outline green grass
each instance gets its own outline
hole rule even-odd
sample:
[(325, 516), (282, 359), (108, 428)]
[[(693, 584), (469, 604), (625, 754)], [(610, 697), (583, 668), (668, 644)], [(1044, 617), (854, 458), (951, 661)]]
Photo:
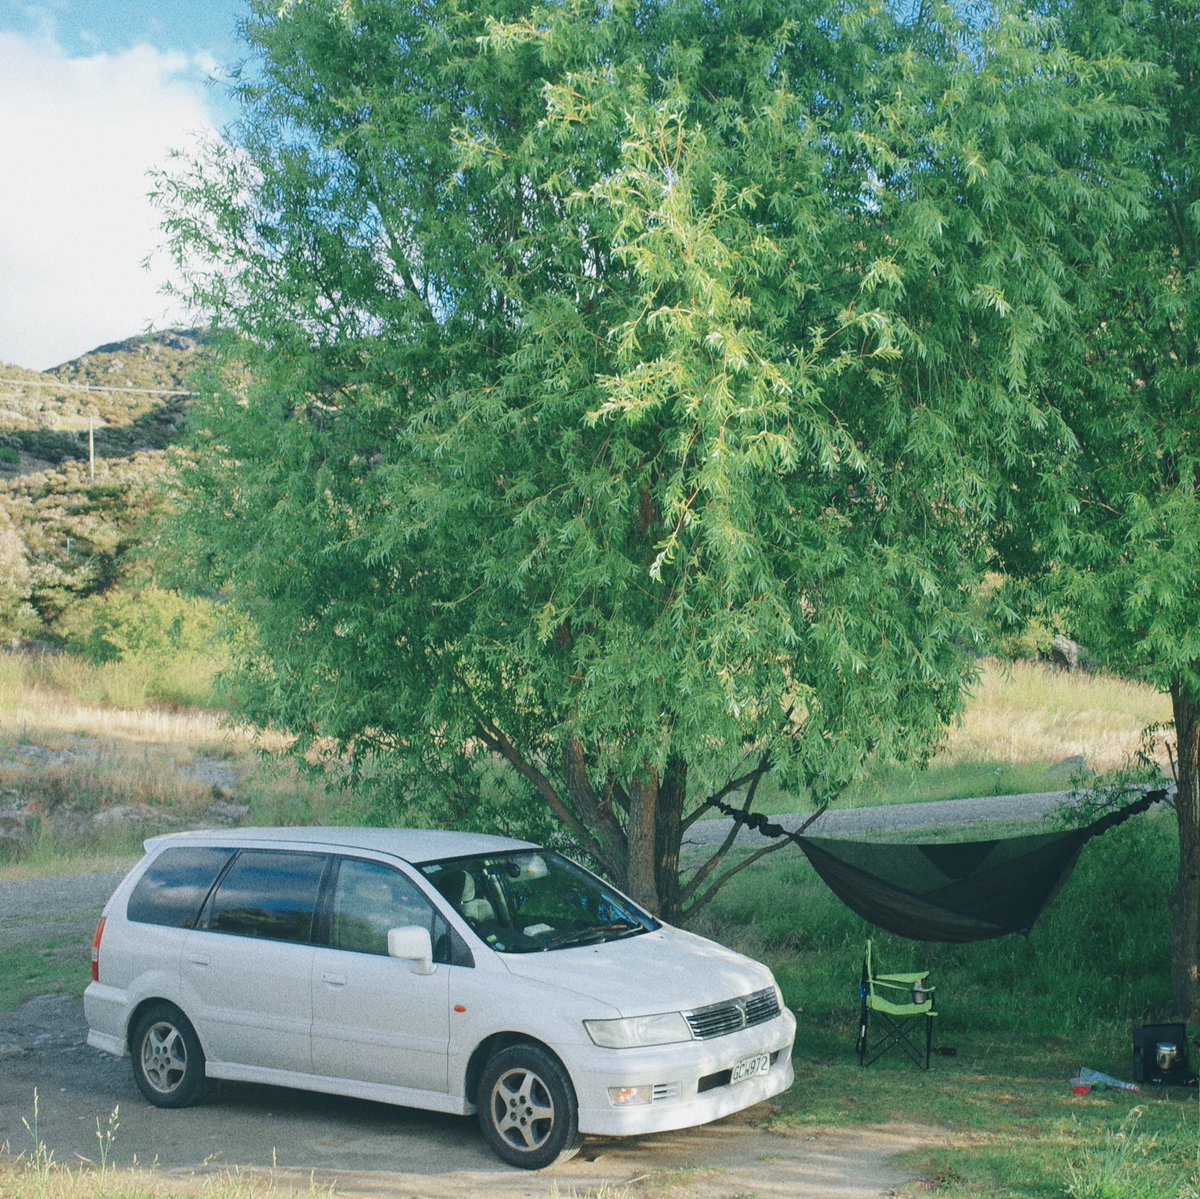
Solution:
[(39, 838), (34, 841), (31, 849), (18, 859), (7, 861), (0, 858), (0, 881), (5, 881), (49, 877), (62, 874), (114, 873), (128, 871), (144, 853), (142, 837), (132, 836), (111, 836), (100, 844), (92, 840), (60, 844), (48, 838)]
[[(1131, 1025), (1171, 1018), (1166, 911), (1173, 882), (1175, 830), (1173, 813), (1157, 809), (1088, 844), (1073, 876), (1027, 938), (1013, 936), (971, 945), (919, 944), (874, 931), (830, 896), (799, 851), (784, 850), (733, 880), (706, 915), (703, 930), (771, 963), (799, 1026), (795, 1057), (798, 1083), (778, 1101), (773, 1121), (780, 1127), (813, 1129), (903, 1121), (933, 1126), (928, 1145), (907, 1163), (923, 1180), (913, 1192), (955, 1199), (1058, 1199), (1070, 1195), (1090, 1199), (1195, 1199), (1200, 1193), (1200, 1130), (1195, 1091), (1147, 1088), (1141, 1096), (1113, 1090), (1076, 1098), (1067, 1083), (1081, 1065), (1131, 1079)], [(930, 969), (938, 988), (940, 1009), (935, 1044), (956, 1050), (954, 1057), (937, 1056), (927, 1074), (894, 1053), (864, 1071), (856, 1063), (857, 980), (866, 936), (873, 935), (883, 969)]]
[(60, 993), (82, 996), (87, 981), (86, 964), (86, 947), (81, 945), (78, 936), (53, 936), (35, 945), (22, 945), (7, 949), (4, 954), (4, 967), (0, 974), (0, 1013), (13, 1012), (29, 1000), (45, 994)]

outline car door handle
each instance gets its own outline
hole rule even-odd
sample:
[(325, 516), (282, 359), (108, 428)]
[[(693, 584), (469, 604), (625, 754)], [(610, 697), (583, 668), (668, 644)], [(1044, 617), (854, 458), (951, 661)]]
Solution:
[(190, 953), (186, 956), (189, 963), (201, 966), (207, 966), (211, 963), (208, 955), (194, 953)]
[(327, 973), (322, 973), (322, 981), (332, 987), (341, 987), (346, 985), (346, 977), (339, 974)]

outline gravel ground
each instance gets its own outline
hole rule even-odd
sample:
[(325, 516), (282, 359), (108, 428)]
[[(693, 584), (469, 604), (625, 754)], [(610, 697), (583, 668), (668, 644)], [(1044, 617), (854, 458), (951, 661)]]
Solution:
[(124, 871), (10, 880), (0, 880), (0, 928), (14, 921), (58, 921), (67, 916), (77, 917), (85, 912), (90, 917), (93, 927), (103, 905), (123, 876)]
[[(1067, 790), (1011, 796), (984, 797), (853, 809), (837, 808), (826, 811), (804, 831), (809, 835), (853, 838), (868, 832), (897, 833), (926, 831), (975, 825), (989, 825), (1001, 822), (1032, 823), (1050, 816), (1073, 802)], [(721, 819), (697, 822), (687, 833), (685, 845), (717, 845), (728, 833), (730, 821)], [(791, 832), (799, 828), (810, 815), (777, 815), (771, 820)], [(738, 835), (738, 844), (760, 841), (762, 836), (754, 830), (742, 829)]]

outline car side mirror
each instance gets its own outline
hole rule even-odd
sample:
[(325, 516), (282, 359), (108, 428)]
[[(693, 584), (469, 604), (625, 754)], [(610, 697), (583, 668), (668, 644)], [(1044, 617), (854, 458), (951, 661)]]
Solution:
[(432, 943), (429, 929), (418, 926), (404, 926), (390, 929), (388, 933), (388, 955), (393, 958), (413, 961), (413, 974), (428, 975), (434, 973)]

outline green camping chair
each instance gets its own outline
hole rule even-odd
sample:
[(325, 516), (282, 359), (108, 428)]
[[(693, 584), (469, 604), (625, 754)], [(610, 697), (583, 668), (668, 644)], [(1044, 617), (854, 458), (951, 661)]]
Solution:
[[(890, 1049), (899, 1047), (919, 1066), (928, 1070), (931, 1056), (933, 1019), (937, 1016), (934, 988), (927, 984), (928, 972), (893, 974), (878, 974), (875, 970), (872, 941), (868, 938), (863, 961), (860, 988), (861, 1005), (857, 1049), (860, 1067), (870, 1065)], [(924, 1044), (923, 1051), (917, 1038), (920, 1028), (916, 1021), (924, 1022)]]

